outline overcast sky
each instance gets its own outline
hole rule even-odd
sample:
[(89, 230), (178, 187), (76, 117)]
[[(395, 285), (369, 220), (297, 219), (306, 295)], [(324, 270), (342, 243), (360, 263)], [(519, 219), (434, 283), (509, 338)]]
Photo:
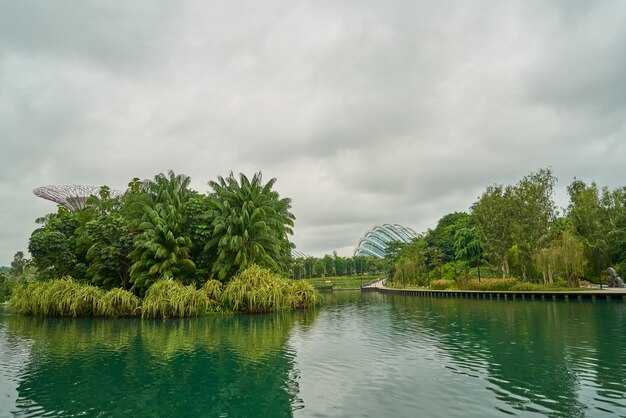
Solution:
[(286, 0), (242, 1), (77, 1), (0, 0), (0, 220), (0, 264), (8, 265), (16, 251), (25, 249), (36, 218), (56, 209), (54, 204), (33, 196), (32, 188), (49, 184), (89, 184), (124, 189), (132, 177), (150, 178), (169, 169), (191, 176), (193, 189), (206, 193), (208, 180), (230, 173), (262, 171), (265, 178), (276, 177), (279, 194), (293, 199), (297, 249), (316, 256), (335, 251), (350, 256), (361, 235), (378, 223), (399, 223), (421, 232), (433, 227), (441, 216), (454, 211), (466, 211), (490, 183), (515, 184), (523, 175), (550, 166), (559, 180), (557, 204), (567, 205), (566, 187), (575, 177), (611, 187), (626, 185), (626, 1), (460, 1)]

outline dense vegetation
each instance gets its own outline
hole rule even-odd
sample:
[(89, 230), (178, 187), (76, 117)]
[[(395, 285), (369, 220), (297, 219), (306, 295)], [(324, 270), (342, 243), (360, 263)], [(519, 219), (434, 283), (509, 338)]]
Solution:
[[(522, 178), (516, 185), (493, 185), (488, 187), (467, 212), (456, 212), (444, 215), (436, 225), (409, 243), (390, 242), (385, 259), (359, 256), (343, 258), (335, 253), (323, 257), (291, 258), (292, 245), (289, 241), (294, 222), (289, 199), (282, 198), (273, 189), (275, 178), (264, 184), (260, 172), (250, 179), (242, 174), (237, 178), (232, 175), (209, 182), (210, 192), (204, 195), (189, 188), (189, 177), (168, 172), (145, 181), (133, 179), (123, 197), (113, 198), (108, 187), (102, 187), (98, 196), (90, 196), (83, 209), (72, 211), (60, 206), (57, 212), (38, 219), (40, 227), (32, 233), (29, 245), (33, 260), (26, 260), (21, 252), (17, 252), (10, 268), (0, 269), (0, 300), (5, 300), (19, 282), (31, 279), (48, 280), (72, 276), (77, 283), (104, 290), (123, 289), (140, 298), (148, 297), (151, 286), (164, 280), (174, 284), (162, 288), (180, 295), (185, 292), (195, 305), (188, 311), (175, 313), (182, 316), (213, 309), (231, 309), (239, 304), (219, 305), (215, 294), (247, 268), (257, 264), (271, 273), (298, 279), (306, 278), (322, 286), (332, 276), (357, 277), (387, 275), (394, 286), (433, 286), (435, 280), (452, 280), (454, 289), (472, 279), (493, 278), (514, 279), (517, 287), (534, 285), (578, 287), (581, 279), (598, 283), (610, 265), (626, 276), (626, 186), (612, 190), (575, 179), (567, 188), (570, 204), (559, 212), (554, 202), (555, 178), (550, 170), (543, 169)], [(285, 290), (278, 284), (271, 297), (277, 310), (289, 304), (278, 296)], [(194, 292), (208, 287), (212, 289), (207, 301)], [(266, 307), (252, 307), (249, 311), (266, 311)], [(170, 315), (159, 311), (152, 316)], [(307, 305), (293, 302), (292, 306)]]
[[(108, 187), (102, 186), (98, 196), (90, 196), (82, 209), (71, 211), (60, 205), (57, 212), (36, 220), (41, 226), (32, 233), (29, 244), (32, 259), (28, 264), (36, 272), (36, 280), (72, 287), (76, 290), (62, 294), (80, 298), (85, 290), (93, 293), (94, 301), (106, 294), (110, 305), (125, 300), (119, 288), (143, 300), (143, 315), (151, 317), (172, 316), (191, 316), (213, 310), (217, 304), (215, 294), (220, 288), (248, 270), (260, 275), (286, 275), (290, 268), (292, 244), (289, 240), (295, 219), (290, 210), (290, 199), (283, 198), (273, 189), (276, 179), (263, 183), (261, 172), (250, 179), (242, 174), (237, 178), (231, 173), (228, 177), (209, 182), (212, 191), (204, 195), (189, 188), (190, 178), (170, 172), (145, 181), (132, 180), (126, 193), (120, 198), (113, 197)], [(68, 311), (64, 308), (47, 311), (54, 315), (106, 315), (94, 303)], [(292, 303), (292, 307), (305, 307), (316, 301), (315, 295), (302, 295), (302, 291), (315, 293), (312, 288), (280, 287), (281, 292), (287, 289), (305, 300)], [(245, 306), (242, 310), (236, 305), (233, 310), (266, 311), (270, 309)], [(41, 313), (38, 309), (19, 308), (22, 312)], [(23, 298), (26, 292), (15, 290), (16, 298)], [(47, 301), (35, 300), (35, 305), (41, 303), (48, 309)], [(220, 308), (230, 309), (234, 306), (227, 303)], [(14, 306), (28, 306), (23, 304), (16, 299)], [(282, 309), (284, 304), (278, 304), (271, 309)], [(112, 311), (118, 316), (127, 312)], [(284, 295), (291, 301), (292, 295)], [(65, 277), (74, 279), (56, 280)]]
[[(435, 229), (429, 230), (411, 243), (391, 243), (386, 260), (387, 270), (395, 286), (434, 286), (460, 289), (471, 278), (491, 277), (516, 278), (508, 287), (520, 290), (534, 288), (531, 284), (542, 284), (549, 288), (557, 286), (578, 287), (581, 279), (598, 283), (609, 266), (614, 266), (621, 275), (626, 274), (626, 187), (616, 189), (600, 188), (594, 183), (589, 184), (575, 179), (567, 188), (570, 199), (569, 205), (560, 214), (554, 202), (554, 187), (556, 179), (550, 170), (544, 169), (524, 177), (515, 185), (494, 185), (489, 187), (472, 206), (470, 213), (450, 213), (440, 219)], [(447, 282), (432, 283), (443, 279), (454, 280), (454, 285)], [(507, 284), (505, 280), (498, 282), (497, 287)]]

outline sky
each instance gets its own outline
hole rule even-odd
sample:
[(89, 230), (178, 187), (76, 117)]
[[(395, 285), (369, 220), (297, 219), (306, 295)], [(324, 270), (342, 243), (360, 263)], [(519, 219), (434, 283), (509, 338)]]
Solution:
[(8, 265), (16, 251), (26, 251), (35, 218), (56, 210), (55, 205), (31, 194), (35, 187), (52, 184), (106, 185), (123, 190), (133, 177), (148, 178), (170, 169), (190, 176), (194, 190), (208, 192), (208, 181), (232, 172), (250, 175), (261, 170), (265, 179), (278, 178), (275, 187), (282, 197), (291, 197), (296, 223), (293, 241), (301, 252), (318, 256), (334, 251), (350, 256), (361, 237), (376, 224), (398, 223), (422, 232), (435, 227), (438, 219), (450, 212), (467, 211), (489, 184), (511, 184), (542, 168), (551, 168), (558, 181), (555, 199), (559, 207), (567, 206), (566, 186), (575, 178), (614, 188), (626, 186), (626, 1), (558, 1), (373, 0), (155, 1), (110, 2), (85, 0), (45, 2), (36, 0), (0, 1), (0, 264)]

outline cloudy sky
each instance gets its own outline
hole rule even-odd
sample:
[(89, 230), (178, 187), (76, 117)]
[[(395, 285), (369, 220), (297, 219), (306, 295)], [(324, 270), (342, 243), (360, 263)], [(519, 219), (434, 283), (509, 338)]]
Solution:
[(401, 223), (421, 233), (446, 213), (467, 210), (488, 184), (514, 183), (529, 172), (550, 166), (559, 180), (557, 203), (567, 205), (565, 187), (575, 177), (612, 187), (626, 185), (626, 1), (454, 1), (292, 0), (184, 2), (140, 1), (116, 2), (78, 0), (74, 1), (0, 0), (0, 220), (0, 265), (9, 264), (15, 251), (25, 249), (36, 218), (55, 209), (55, 205), (34, 196), (31, 189), (46, 184), (104, 184), (123, 189), (132, 177), (150, 178), (169, 169), (191, 176), (193, 188), (205, 193), (208, 180), (230, 173), (263, 171), (265, 178), (278, 177), (276, 188), (282, 196), (291, 197), (297, 221), (294, 241), (300, 251), (319, 256), (334, 250), (349, 256), (362, 235), (376, 223)]

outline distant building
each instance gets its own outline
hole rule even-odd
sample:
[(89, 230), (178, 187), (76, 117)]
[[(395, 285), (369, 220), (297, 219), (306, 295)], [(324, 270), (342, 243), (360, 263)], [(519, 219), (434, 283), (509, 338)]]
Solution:
[(385, 224), (376, 226), (367, 232), (363, 238), (359, 242), (357, 247), (354, 251), (354, 256), (375, 256), (381, 259), (385, 257), (387, 247), (389, 242), (396, 241), (407, 243), (418, 237), (417, 233), (411, 229), (397, 224)]

